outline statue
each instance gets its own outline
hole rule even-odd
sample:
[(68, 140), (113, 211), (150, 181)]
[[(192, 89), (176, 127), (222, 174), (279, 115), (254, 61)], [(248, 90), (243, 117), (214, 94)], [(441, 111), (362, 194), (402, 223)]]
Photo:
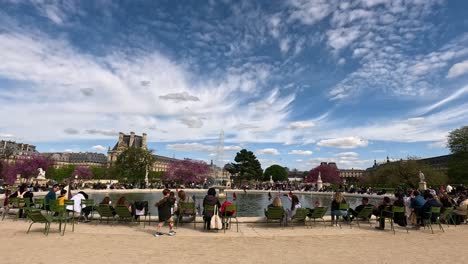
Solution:
[(319, 170), (319, 176), (318, 174), (317, 182), (322, 182), (321, 177), (321, 173)]
[(270, 183), (274, 183), (273, 178), (272, 180), (272, 175), (270, 175)]
[(424, 182), (425, 180), (425, 175), (421, 172), (423, 171), (419, 171), (419, 174), (420, 182)]
[(45, 175), (45, 171), (41, 168), (36, 169), (38, 170), (38, 174), (36, 179), (39, 180), (44, 180), (46, 179)]

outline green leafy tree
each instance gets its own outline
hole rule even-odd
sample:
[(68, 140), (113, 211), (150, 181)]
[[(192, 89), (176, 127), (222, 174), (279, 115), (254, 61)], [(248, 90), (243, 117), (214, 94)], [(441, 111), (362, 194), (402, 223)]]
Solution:
[(451, 131), (448, 136), (447, 145), (452, 153), (448, 165), (448, 173), (449, 179), (451, 183), (459, 183), (468, 184), (468, 126), (465, 126), (458, 129)]
[(276, 165), (272, 165), (265, 170), (263, 176), (263, 181), (268, 181), (270, 180), (270, 176), (272, 176), (273, 181), (277, 182), (278, 181), (287, 181), (288, 179), (288, 173), (285, 167), (280, 166), (275, 164)]
[(447, 144), (452, 153), (468, 153), (468, 126), (465, 126), (454, 130), (449, 133), (448, 138)]
[(239, 180), (261, 180), (263, 176), (263, 171), (260, 163), (252, 151), (247, 151), (246, 149), (242, 149), (241, 151), (237, 153), (235, 159), (234, 159), (236, 163), (232, 163), (228, 166), (228, 170), (232, 175), (237, 175)]
[(429, 165), (415, 159), (410, 159), (408, 160), (404, 160), (383, 164), (372, 170), (368, 171), (363, 182), (375, 186), (396, 187), (402, 185), (417, 188), (419, 181), (419, 171), (421, 170), (425, 175), (426, 181), (429, 186), (435, 186), (447, 184), (447, 175), (440, 171), (435, 170)]
[(66, 179), (72, 177), (76, 167), (75, 165), (68, 165), (57, 168), (56, 168), (52, 166), (47, 169), (46, 174), (46, 178), (54, 180), (58, 182), (62, 182)]
[(152, 155), (152, 151), (148, 151), (140, 148), (128, 148), (119, 155), (115, 163), (115, 172), (119, 179), (119, 180), (134, 183), (139, 183), (144, 181), (146, 173), (150, 170), (155, 160), (154, 156)]
[(109, 169), (105, 167), (102, 167), (94, 166), (90, 168), (93, 175), (93, 178), (99, 180), (104, 179), (108, 179), (110, 178), (109, 173)]

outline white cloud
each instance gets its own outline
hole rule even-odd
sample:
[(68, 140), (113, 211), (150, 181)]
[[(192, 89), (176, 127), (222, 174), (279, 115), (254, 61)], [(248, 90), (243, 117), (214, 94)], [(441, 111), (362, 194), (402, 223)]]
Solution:
[(0, 134), (0, 138), (4, 138), (9, 139), (17, 137), (16, 136), (12, 134)]
[(296, 122), (290, 123), (289, 128), (290, 129), (301, 129), (314, 127), (315, 124), (313, 122), (307, 121), (298, 121)]
[(354, 152), (343, 152), (339, 153), (333, 155), (336, 157), (338, 157), (342, 159), (358, 159), (356, 158), (360, 155), (358, 153)]
[[(286, 132), (280, 133), (290, 122), (291, 103), (296, 99), (294, 93), (285, 94), (277, 89), (271, 89), (269, 94), (259, 97), (259, 92), (270, 77), (270, 66), (262, 63), (247, 63), (228, 70), (226, 74), (214, 79), (201, 79), (156, 51), (133, 50), (129, 53), (124, 53), (117, 49), (105, 57), (92, 56), (75, 49), (67, 40), (53, 38), (41, 33), (27, 31), (12, 27), (0, 32), (0, 50), (9, 50), (0, 54), (0, 76), (14, 81), (26, 82), (29, 86), (8, 90), (3, 88), (0, 92), (0, 119), (3, 125), (14, 127), (10, 132), (30, 141), (44, 141), (68, 139), (73, 135), (63, 133), (64, 128), (85, 127), (93, 127), (72, 137), (77, 139), (102, 138), (116, 135), (116, 131), (147, 131), (149, 127), (163, 127), (167, 133), (148, 133), (148, 140), (169, 141), (181, 141), (187, 139), (186, 127), (195, 128), (190, 133), (190, 140), (212, 139), (221, 126), (232, 133), (230, 140), (238, 142), (292, 142), (294, 135)], [(242, 124), (250, 124), (259, 128), (245, 129), (235, 129)], [(47, 119), (36, 119), (29, 112), (33, 107), (37, 116), (47, 116)], [(15, 125), (19, 119), (24, 120), (22, 127)], [(152, 85), (140, 85), (143, 80)], [(173, 102), (183, 98), (182, 104)], [(191, 79), (197, 79), (197, 83), (191, 83)], [(78, 98), (76, 94), (85, 95)], [(12, 112), (16, 115), (6, 114)]]
[(295, 155), (303, 155), (305, 156), (314, 154), (312, 153), (314, 152), (307, 150), (293, 150), (289, 152), (288, 153), (288, 154)]
[(199, 98), (190, 94), (186, 92), (182, 92), (180, 93), (171, 93), (161, 96), (159, 96), (160, 99), (167, 100), (173, 100), (174, 102), (191, 101), (199, 101)]
[[(179, 143), (175, 144), (168, 144), (165, 148), (169, 150), (182, 151), (193, 151), (208, 152), (213, 152), (213, 153), (217, 150), (217, 146), (211, 145), (206, 145), (198, 143)], [(242, 148), (239, 146), (231, 145), (227, 145), (229, 146), (224, 146), (224, 151), (230, 152), (235, 151), (240, 151)]]
[(360, 36), (360, 32), (359, 28), (353, 27), (349, 28), (340, 28), (327, 31), (328, 43), (333, 49), (339, 50), (344, 48), (350, 45)]
[(468, 60), (465, 60), (465, 61), (458, 63), (454, 64), (449, 70), (447, 76), (447, 78), (454, 78), (464, 74), (468, 73)]
[(337, 148), (348, 149), (360, 147), (364, 147), (368, 145), (368, 141), (364, 139), (357, 137), (344, 137), (342, 138), (336, 138), (321, 140), (316, 144), (319, 146), (324, 147), (333, 147)]
[(280, 154), (278, 150), (274, 148), (267, 148), (263, 149), (259, 149), (254, 152), (260, 155), (278, 155)]
[(106, 148), (104, 146), (100, 145), (94, 145), (96, 146), (92, 146), (91, 149), (97, 151), (102, 152), (106, 151)]
[(442, 140), (440, 141), (436, 141), (428, 144), (428, 147), (432, 149), (437, 148), (447, 148), (447, 142), (446, 140)]
[(307, 25), (312, 25), (323, 19), (329, 15), (337, 5), (337, 1), (333, 0), (316, 0), (312, 1), (306, 0), (289, 0), (286, 2), (294, 8), (290, 16), (290, 20), (298, 20)]

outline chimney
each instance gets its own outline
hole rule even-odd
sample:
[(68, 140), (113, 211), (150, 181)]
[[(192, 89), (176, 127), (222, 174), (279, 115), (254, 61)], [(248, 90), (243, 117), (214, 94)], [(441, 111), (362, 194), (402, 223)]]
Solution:
[(142, 135), (142, 147), (143, 149), (147, 149), (147, 135), (148, 134), (144, 133)]
[(134, 132), (130, 132), (130, 134), (129, 147), (133, 147), (134, 142), (135, 134)]
[(122, 132), (119, 132), (118, 146), (119, 144), (120, 146), (122, 142), (123, 144), (123, 140), (124, 134)]

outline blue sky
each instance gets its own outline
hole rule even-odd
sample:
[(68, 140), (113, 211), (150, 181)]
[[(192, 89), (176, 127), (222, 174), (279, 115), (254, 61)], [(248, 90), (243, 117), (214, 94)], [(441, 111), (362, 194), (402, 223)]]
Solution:
[[(213, 160), (220, 165), (233, 160), (236, 152), (243, 148), (254, 151), (264, 167), (276, 164), (307, 171), (323, 161), (336, 161), (340, 168), (365, 168), (371, 166), (374, 160), (398, 159), (410, 156), (427, 157), (447, 154), (446, 137), (449, 131), (468, 124), (468, 2), (433, 0), (394, 1), (374, 0), (193, 1), (42, 1), (0, 0), (0, 138), (34, 144), (40, 152), (59, 151), (87, 151), (104, 152), (115, 144), (118, 132), (148, 133), (149, 146), (158, 154), (179, 158), (186, 157), (208, 161)], [(221, 130), (224, 134), (224, 150), (222, 156), (216, 155)]]

